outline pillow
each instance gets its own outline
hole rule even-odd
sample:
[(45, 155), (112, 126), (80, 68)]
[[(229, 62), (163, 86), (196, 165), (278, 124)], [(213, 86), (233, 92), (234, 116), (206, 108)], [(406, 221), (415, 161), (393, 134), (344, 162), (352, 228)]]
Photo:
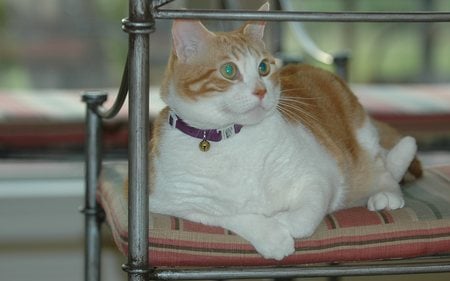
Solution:
[[(404, 189), (406, 206), (400, 210), (372, 212), (363, 207), (359, 207), (342, 210), (326, 216), (314, 234), (306, 239), (298, 239), (295, 244), (296, 250), (294, 254), (280, 261), (271, 260), (262, 258), (247, 241), (232, 233), (219, 227), (212, 227), (169, 216), (149, 214), (153, 217), (153, 225), (149, 230), (149, 253), (151, 266), (258, 266), (291, 265), (318, 263), (330, 263), (356, 261), (370, 261), (384, 259), (408, 258), (450, 253), (450, 166), (441, 166), (426, 169), (423, 178), (415, 182), (407, 184)], [(98, 193), (98, 200), (105, 212), (107, 221), (111, 228), (114, 239), (120, 251), (127, 255), (128, 251), (127, 214), (128, 209), (123, 187), (128, 169), (125, 162), (110, 162), (103, 166)]]

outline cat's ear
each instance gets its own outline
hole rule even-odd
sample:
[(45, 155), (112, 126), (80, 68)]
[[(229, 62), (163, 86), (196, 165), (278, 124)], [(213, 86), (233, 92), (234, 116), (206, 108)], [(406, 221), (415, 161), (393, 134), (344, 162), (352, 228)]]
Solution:
[[(264, 35), (264, 31), (266, 23), (265, 21), (260, 21), (258, 22), (250, 22), (245, 25), (243, 31), (244, 34), (256, 40), (262, 40)], [(259, 11), (268, 11), (270, 10), (270, 6), (269, 2), (267, 2), (261, 6), (258, 10)]]
[(176, 54), (179, 59), (184, 62), (188, 62), (190, 58), (191, 58), (197, 54), (201, 53), (204, 47), (208, 40), (215, 36), (215, 35), (206, 28), (200, 21), (184, 20), (175, 20), (172, 27), (173, 46)]

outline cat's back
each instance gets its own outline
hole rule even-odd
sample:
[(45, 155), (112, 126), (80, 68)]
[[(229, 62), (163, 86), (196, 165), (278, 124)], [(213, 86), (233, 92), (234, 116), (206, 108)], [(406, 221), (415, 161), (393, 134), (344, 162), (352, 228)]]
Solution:
[(281, 95), (279, 105), (280, 111), (284, 115), (285, 119), (294, 124), (300, 122), (311, 131), (318, 140), (322, 144), (339, 160), (345, 161), (340, 158), (344, 157), (346, 161), (351, 159), (356, 160), (359, 156), (360, 146), (357, 139), (357, 131), (363, 127), (368, 118), (363, 108), (356, 97), (342, 79), (332, 73), (313, 66), (305, 65), (289, 65), (284, 67), (280, 71)]
[[(328, 118), (335, 114), (339, 114), (345, 118), (350, 117), (352, 121), (351, 123), (358, 127), (362, 124), (365, 118), (365, 113), (357, 98), (352, 92), (344, 81), (336, 75), (328, 71), (309, 65), (297, 64), (299, 65), (287, 65), (280, 70), (280, 80), (282, 93), (280, 99), (296, 99), (300, 101), (309, 112), (315, 116), (320, 113), (323, 117)], [(339, 116), (332, 116), (334, 118)], [(315, 121), (322, 121), (320, 119)], [(328, 112), (331, 114), (326, 114)]]

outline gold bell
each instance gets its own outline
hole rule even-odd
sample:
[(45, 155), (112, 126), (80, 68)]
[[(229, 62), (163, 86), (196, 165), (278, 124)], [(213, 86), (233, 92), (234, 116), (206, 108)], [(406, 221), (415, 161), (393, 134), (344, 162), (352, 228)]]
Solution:
[(210, 147), (210, 143), (205, 139), (203, 140), (199, 143), (199, 147), (201, 151), (205, 152), (209, 151)]

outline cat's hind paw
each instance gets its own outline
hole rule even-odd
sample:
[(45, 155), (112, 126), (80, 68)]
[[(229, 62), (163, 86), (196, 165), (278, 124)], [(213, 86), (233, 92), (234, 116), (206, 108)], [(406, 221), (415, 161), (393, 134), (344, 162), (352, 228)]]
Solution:
[(401, 208), (404, 206), (405, 202), (401, 194), (399, 194), (392, 192), (388, 192), (384, 191), (371, 196), (368, 201), (367, 208), (371, 211), (375, 211), (387, 209), (388, 210), (393, 210)]

